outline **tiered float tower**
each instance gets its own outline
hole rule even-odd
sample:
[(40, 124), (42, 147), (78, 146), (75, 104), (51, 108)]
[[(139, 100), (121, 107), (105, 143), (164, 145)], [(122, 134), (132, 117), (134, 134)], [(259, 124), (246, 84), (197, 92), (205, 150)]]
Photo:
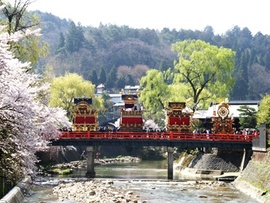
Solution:
[(167, 131), (178, 132), (190, 132), (190, 128), (192, 113), (190, 112), (185, 112), (186, 105), (185, 102), (169, 102), (167, 113)]
[[(227, 103), (222, 103), (220, 104), (219, 105), (217, 111), (217, 117), (213, 117), (212, 119), (213, 125), (212, 129), (212, 133), (219, 134), (232, 134), (234, 133), (233, 124), (233, 119), (229, 117), (229, 104)], [(216, 113), (216, 112), (214, 112), (214, 116)]]
[(124, 107), (125, 108), (121, 109), (120, 128), (120, 131), (142, 131), (143, 129), (143, 120), (142, 116), (143, 112), (137, 102), (138, 97), (137, 94), (133, 94), (127, 93), (129, 94), (122, 94), (122, 99), (124, 102)]
[(91, 109), (92, 101), (92, 99), (90, 98), (75, 98), (74, 100), (75, 108), (73, 111), (73, 130), (76, 131), (96, 131), (98, 126), (97, 120), (98, 112), (95, 110)]

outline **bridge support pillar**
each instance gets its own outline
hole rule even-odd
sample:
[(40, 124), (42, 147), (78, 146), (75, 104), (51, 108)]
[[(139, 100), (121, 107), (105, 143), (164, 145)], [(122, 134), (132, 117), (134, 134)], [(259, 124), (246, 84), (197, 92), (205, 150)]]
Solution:
[(94, 146), (87, 146), (86, 148), (87, 164), (87, 168), (86, 177), (92, 178), (95, 177), (94, 164), (95, 154), (95, 150)]
[(245, 168), (251, 158), (252, 154), (252, 150), (250, 149), (243, 149), (243, 154), (240, 168), (241, 173)]
[(173, 147), (169, 147), (167, 148), (168, 158), (168, 179), (171, 179), (172, 181), (173, 177), (173, 154), (174, 150)]

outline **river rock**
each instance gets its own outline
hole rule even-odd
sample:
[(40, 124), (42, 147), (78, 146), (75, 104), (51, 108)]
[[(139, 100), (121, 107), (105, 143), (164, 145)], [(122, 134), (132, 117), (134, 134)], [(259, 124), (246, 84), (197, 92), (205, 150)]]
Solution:
[(92, 179), (88, 181), (68, 183), (62, 183), (55, 187), (54, 187), (53, 191), (58, 197), (60, 201), (70, 200), (79, 203), (91, 203), (104, 202), (102, 203), (111, 202), (116, 202), (123, 203), (121, 202), (142, 203), (142, 202), (146, 203), (146, 201), (141, 201), (139, 196), (138, 196), (131, 191), (121, 188), (115, 187), (112, 180), (103, 180), (105, 181), (97, 180), (93, 181)]

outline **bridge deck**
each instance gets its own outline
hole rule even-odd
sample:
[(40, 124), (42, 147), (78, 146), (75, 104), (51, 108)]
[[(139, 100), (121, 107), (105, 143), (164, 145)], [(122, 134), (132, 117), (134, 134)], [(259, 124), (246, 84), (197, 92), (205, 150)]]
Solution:
[(198, 134), (190, 133), (168, 132), (106, 132), (86, 131), (84, 132), (62, 132), (61, 136), (57, 139), (52, 141), (52, 145), (114, 145), (126, 144), (127, 145), (155, 146), (173, 146), (196, 147), (229, 147), (250, 148), (252, 145), (252, 139), (257, 136), (252, 135), (232, 134)]

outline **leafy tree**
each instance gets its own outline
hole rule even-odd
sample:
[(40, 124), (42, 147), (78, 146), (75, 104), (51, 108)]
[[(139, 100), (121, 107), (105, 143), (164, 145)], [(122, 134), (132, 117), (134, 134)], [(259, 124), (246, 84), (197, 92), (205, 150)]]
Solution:
[(270, 94), (269, 94), (265, 96), (264, 96), (261, 101), (260, 105), (258, 109), (257, 116), (257, 122), (261, 124), (266, 124), (269, 128), (270, 124)]
[(30, 4), (31, 4), (31, 0), (27, 0), (23, 1), (23, 0), (14, 1), (14, 5), (12, 5), (8, 2), (3, 1), (1, 0), (0, 3), (0, 5), (5, 5), (5, 6), (2, 10), (3, 13), (6, 18), (8, 27), (7, 26), (7, 31), (9, 34), (14, 33), (20, 31), (25, 31), (25, 30), (35, 26), (38, 25), (35, 21), (33, 24), (33, 19), (31, 19), (32, 17), (27, 13), (27, 9)]
[(239, 118), (241, 127), (241, 129), (248, 128), (256, 128), (257, 124), (256, 113), (257, 113), (255, 109), (251, 107), (247, 106), (239, 106), (241, 107), (237, 110), (240, 112)]
[(65, 40), (63, 32), (60, 32), (59, 42), (58, 43), (56, 53), (61, 53), (65, 51)]
[(156, 32), (154, 29), (145, 28), (147, 29), (140, 29), (139, 32), (139, 38), (143, 41), (149, 44), (149, 45), (158, 44), (159, 44), (159, 40)]
[(54, 68), (52, 66), (48, 65), (44, 68), (46, 69), (43, 71), (43, 80), (50, 83), (51, 82), (52, 82), (55, 77), (54, 72)]
[(115, 86), (119, 89), (120, 89), (124, 88), (126, 84), (126, 80), (124, 76), (122, 76), (119, 78), (118, 79), (116, 83), (117, 86)]
[[(86, 40), (82, 44), (83, 49), (81, 49), (77, 52), (73, 52), (55, 55), (59, 41), (58, 41), (60, 32), (65, 33), (69, 33), (69, 22), (47, 13), (35, 12), (43, 20), (42, 38), (50, 44), (51, 49), (50, 56), (39, 61), (37, 68), (44, 68), (47, 63), (55, 66), (55, 74), (60, 75), (69, 72), (75, 72), (89, 79), (88, 74), (90, 74), (89, 67), (94, 68), (99, 74), (100, 68), (104, 66), (105, 70), (109, 70), (113, 67), (125, 66), (130, 67), (130, 73), (137, 84), (140, 78), (136, 75), (134, 70), (136, 66), (154, 67), (160, 70), (164, 70), (168, 67), (173, 67), (173, 61), (178, 58), (176, 52), (171, 52), (171, 44), (180, 41), (191, 39), (195, 40), (199, 39), (220, 47), (230, 48), (236, 52), (235, 59), (235, 69), (234, 73), (235, 83), (233, 90), (230, 94), (230, 100), (241, 99), (260, 99), (258, 94), (253, 94), (254, 90), (259, 89), (263, 86), (263, 82), (258, 83), (250, 81), (253, 76), (249, 70), (252, 65), (257, 64), (266, 68), (264, 70), (269, 70), (270, 37), (259, 32), (252, 36), (250, 31), (246, 28), (241, 29), (237, 26), (229, 30), (224, 35), (214, 35), (213, 30), (210, 26), (206, 26), (203, 31), (186, 30), (182, 29), (178, 30), (165, 28), (160, 32), (158, 30), (146, 29), (148, 30), (130, 28), (127, 26), (118, 27), (114, 25), (100, 25), (98, 28), (89, 26), (83, 28), (83, 34)], [(89, 60), (87, 66), (81, 67), (82, 57), (85, 57)], [(172, 81), (165, 79), (167, 83), (171, 85)], [(253, 88), (248, 88), (252, 82)], [(91, 45), (87, 45), (88, 41)], [(91, 46), (94, 46), (94, 50)]]
[(130, 74), (132, 75), (133, 79), (136, 84), (139, 84), (140, 79), (144, 76), (146, 75), (146, 73), (149, 69), (149, 67), (145, 65), (136, 65), (136, 66), (132, 68), (132, 72)]
[(90, 80), (92, 83), (93, 84), (98, 85), (98, 78), (96, 70), (92, 70), (91, 77), (90, 75)]
[[(262, 66), (258, 64), (253, 64), (248, 70), (249, 79), (247, 80), (249, 81), (248, 86), (250, 97), (250, 98), (255, 99), (261, 98), (260, 97), (260, 95), (263, 95), (270, 92), (270, 83), (269, 79), (270, 75), (270, 70), (267, 70), (266, 67)], [(258, 85), (259, 84), (261, 85)]]
[(207, 26), (204, 28), (204, 32), (202, 34), (201, 40), (211, 43), (211, 44), (215, 42), (213, 42), (214, 34), (214, 30), (211, 26)]
[(60, 108), (48, 108), (46, 100), (43, 99), (46, 92), (48, 92), (48, 84), (42, 83), (41, 78), (37, 75), (28, 73), (29, 63), (22, 63), (17, 59), (13, 58), (13, 54), (8, 50), (8, 43), (12, 40), (20, 40), (18, 33), (8, 35), (2, 30), (0, 30), (0, 37), (1, 41), (0, 46), (0, 129), (0, 174), (15, 184), (27, 175), (35, 175), (36, 169), (35, 163), (38, 161), (35, 155), (38, 150), (44, 150), (47, 146), (48, 143), (46, 139), (55, 138), (59, 133), (58, 129), (64, 126), (68, 127), (72, 124), (69, 123), (64, 110)]
[(129, 85), (133, 86), (136, 85), (133, 79), (133, 78), (129, 73), (126, 77), (126, 84)]
[[(46, 57), (49, 51), (49, 47), (46, 42), (42, 42), (39, 35), (37, 35), (37, 28), (40, 23), (38, 20), (37, 16), (30, 15), (27, 11), (27, 7), (29, 6), (32, 1), (28, 0), (16, 0), (13, 5), (0, 0), (0, 5), (5, 5), (2, 11), (4, 15), (5, 19), (1, 22), (7, 25), (7, 32), (10, 34), (18, 32), (24, 32), (28, 34), (24, 34), (24, 37), (17, 42), (13, 41), (9, 42), (10, 48), (17, 58), (24, 62), (31, 62), (32, 65), (35, 65), (38, 61), (40, 57)], [(30, 32), (30, 28), (34, 28), (36, 30)], [(25, 32), (27, 30), (28, 28), (28, 32)]]
[(143, 105), (145, 109), (151, 113), (155, 113), (159, 111), (161, 111), (165, 108), (165, 104), (168, 98), (170, 97), (168, 87), (166, 84), (162, 73), (155, 69), (154, 69), (147, 71), (147, 72), (146, 76), (142, 77), (140, 84), (142, 88), (142, 90), (140, 94), (140, 101)]
[(16, 45), (14, 46), (12, 44), (12, 50), (16, 57), (20, 59), (21, 61), (25, 62), (29, 61), (33, 65), (37, 64), (39, 59), (42, 57), (48, 56), (47, 55), (49, 51), (49, 47), (47, 43), (45, 42), (41, 42), (39, 36), (32, 35), (28, 35), (30, 36), (27, 36), (19, 42), (14, 44)]
[(109, 25), (105, 31), (104, 34), (104, 36), (108, 42), (114, 44), (112, 43), (116, 43), (122, 39), (120, 27), (119, 27), (115, 25)]
[(108, 94), (105, 92), (102, 93), (102, 98), (104, 102), (104, 109), (105, 111), (108, 110), (113, 107), (114, 103), (109, 99), (111, 99), (109, 95), (110, 94)]
[(78, 26), (77, 27), (73, 21), (70, 21), (69, 29), (66, 41), (66, 45), (67, 51), (69, 51), (71, 53), (79, 51), (80, 48), (82, 48), (85, 41), (85, 40), (82, 28), (80, 25)]
[(233, 87), (234, 83), (233, 73), (234, 69), (234, 59), (235, 53), (231, 49), (223, 48), (224, 47), (219, 48), (203, 41), (199, 40), (186, 40), (181, 42), (177, 42), (172, 45), (172, 49), (177, 52), (179, 58), (175, 63), (175, 68), (178, 72), (175, 77), (176, 81), (174, 82), (181, 82), (188, 83), (191, 89), (193, 101), (193, 110), (195, 111), (199, 102), (207, 98), (202, 97), (202, 91), (205, 89), (209, 91), (212, 95), (219, 97), (228, 97), (229, 94)]
[(95, 88), (95, 87), (91, 82), (87, 81), (86, 81), (80, 76), (74, 73), (73, 74), (69, 73), (64, 76), (62, 76), (55, 78), (54, 79), (51, 85), (51, 89), (50, 106), (58, 107), (62, 107), (68, 112), (68, 116), (71, 120), (72, 116), (72, 111), (74, 107), (73, 103), (73, 99), (76, 98), (93, 98), (93, 108), (99, 109), (103, 107), (103, 102), (101, 98), (96, 98), (94, 94)]
[(169, 102), (173, 102), (184, 101), (189, 100), (189, 101), (192, 99), (189, 99), (189, 95), (188, 90), (189, 92), (189, 86), (187, 84), (183, 83), (176, 83), (178, 84), (174, 84), (168, 85), (169, 92), (170, 92), (167, 98), (168, 103)]
[(168, 65), (166, 64), (166, 60), (162, 59), (164, 60), (161, 60), (159, 67), (159, 70), (162, 71), (166, 71), (168, 69)]
[(106, 84), (107, 78), (106, 72), (105, 72), (104, 68), (101, 68), (99, 76), (99, 83), (102, 84)]
[(115, 66), (113, 66), (110, 71), (107, 78), (106, 83), (106, 88), (111, 89), (115, 87), (115, 83), (117, 76), (117, 70)]
[(249, 51), (246, 51), (242, 53), (240, 59), (239, 57), (240, 62), (235, 64), (236, 66), (235, 72), (234, 75), (236, 79), (235, 87), (232, 92), (231, 95), (233, 97), (237, 99), (245, 99), (248, 94), (248, 88), (246, 88), (249, 82), (248, 71), (247, 73), (249, 54), (250, 54)]

